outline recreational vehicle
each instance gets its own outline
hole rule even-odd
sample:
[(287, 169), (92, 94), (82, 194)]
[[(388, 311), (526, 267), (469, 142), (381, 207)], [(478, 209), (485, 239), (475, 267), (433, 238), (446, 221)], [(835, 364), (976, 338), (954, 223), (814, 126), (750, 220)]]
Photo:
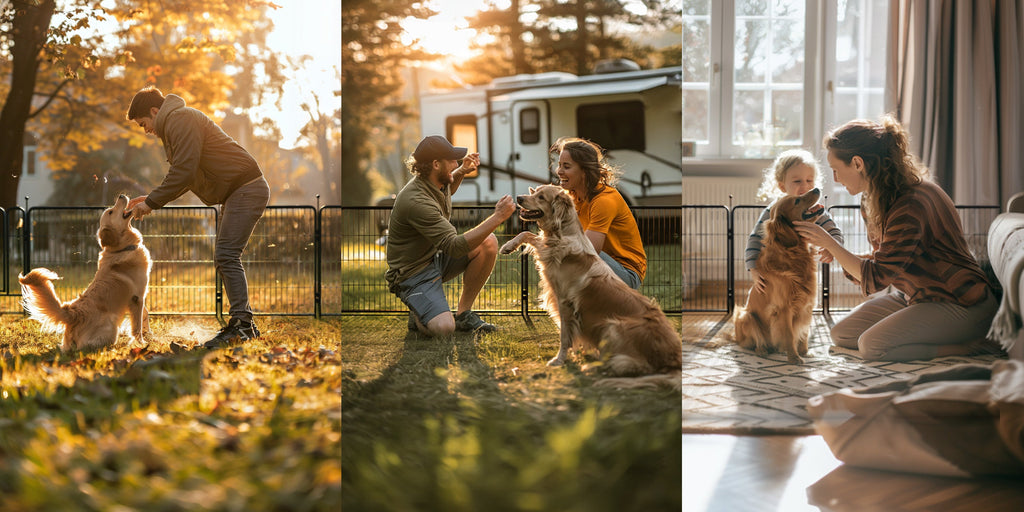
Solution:
[(507, 194), (515, 196), (538, 184), (556, 183), (552, 165), (558, 158), (549, 153), (550, 146), (561, 136), (579, 136), (595, 142), (605, 149), (608, 160), (622, 172), (618, 188), (630, 205), (679, 205), (681, 198), (681, 67), (641, 70), (631, 61), (611, 61), (598, 66), (594, 75), (584, 76), (555, 72), (497, 78), (487, 85), (440, 93), (423, 94), (420, 98), (422, 134), (444, 134), (454, 145), (467, 147), (481, 154), (481, 167), (474, 177), (465, 179), (453, 198), (453, 202), (465, 204), (490, 204)]

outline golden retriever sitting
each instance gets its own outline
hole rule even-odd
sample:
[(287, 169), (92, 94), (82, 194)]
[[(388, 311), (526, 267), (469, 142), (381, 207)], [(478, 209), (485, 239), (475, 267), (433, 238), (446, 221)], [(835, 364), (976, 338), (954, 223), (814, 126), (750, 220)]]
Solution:
[(114, 206), (103, 211), (97, 236), (102, 250), (99, 255), (97, 272), (93, 280), (79, 297), (71, 301), (62, 303), (56, 294), (51, 281), (60, 278), (52, 270), (37, 268), (19, 278), (22, 288), (24, 306), (32, 318), (42, 323), (45, 329), (57, 332), (64, 329), (62, 351), (104, 347), (113, 344), (117, 338), (118, 327), (127, 311), (131, 318), (131, 334), (135, 340), (142, 341), (144, 332), (148, 332), (148, 314), (145, 305), (149, 276), (152, 264), (148, 250), (143, 246), (141, 233), (131, 226), (132, 211), (126, 210), (129, 198), (120, 194)]
[(604, 378), (601, 383), (618, 387), (648, 387), (659, 386), (680, 389), (681, 339), (658, 306), (651, 300), (623, 283), (599, 257), (592, 244), (582, 231), (571, 197), (556, 186), (544, 185), (518, 198), (521, 219), (537, 222), (541, 230), (540, 235), (524, 231), (502, 246), (500, 252), (507, 255), (525, 244), (533, 250), (540, 277), (542, 305), (560, 328), (560, 347), (557, 355), (548, 362), (549, 367), (563, 364), (570, 348), (575, 344), (587, 349), (597, 348), (606, 360), (603, 365), (608, 375), (621, 378)]
[(821, 211), (821, 206), (816, 207), (821, 192), (816, 188), (800, 196), (787, 196), (780, 199), (771, 207), (769, 218), (764, 223), (763, 247), (755, 266), (766, 282), (763, 294), (752, 288), (745, 307), (738, 308), (734, 314), (735, 340), (742, 347), (755, 350), (761, 357), (772, 351), (786, 351), (789, 363), (802, 363), (807, 351), (815, 296), (817, 268), (814, 249), (798, 235), (792, 222), (798, 220), (813, 221)]

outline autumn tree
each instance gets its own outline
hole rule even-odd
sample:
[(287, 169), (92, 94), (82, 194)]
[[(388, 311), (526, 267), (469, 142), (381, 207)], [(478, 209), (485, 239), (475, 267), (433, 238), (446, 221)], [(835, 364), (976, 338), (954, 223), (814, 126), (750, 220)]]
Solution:
[(406, 0), (345, 0), (342, 4), (342, 108), (341, 112), (342, 132), (342, 205), (367, 205), (371, 199), (373, 191), (367, 174), (379, 148), (374, 142), (395, 128), (395, 123), (410, 119), (413, 115), (409, 105), (401, 100), (399, 93), (405, 84), (401, 76), (401, 68), (408, 63), (428, 59), (429, 55), (403, 45), (401, 21), (408, 17), (426, 18), (435, 13), (417, 2)]
[[(310, 99), (302, 104), (302, 108), (309, 118), (301, 131), (302, 137), (308, 142), (307, 149), (316, 155), (315, 161), (319, 163), (319, 171), (323, 178), (321, 193), (321, 198), (330, 203), (335, 203), (335, 196), (339, 202), (341, 197), (340, 182), (340, 160), (336, 157), (335, 147), (340, 149), (341, 129), (340, 123), (341, 115), (340, 110), (333, 112), (322, 112), (321, 99), (317, 94), (312, 94)], [(339, 181), (334, 181), (334, 176), (338, 177)], [(340, 89), (335, 93), (340, 95)]]
[(0, 113), (0, 207), (9, 208), (16, 204), (17, 186), (22, 167), (22, 157), (26, 123), (30, 116), (40, 64), (42, 49), (47, 40), (47, 32), (56, 7), (55, 0), (32, 1), (28, 0), (13, 0), (3, 4), (0, 13), (0, 62), (8, 63), (7, 70), (11, 77), (6, 86), (4, 103)]
[[(162, 152), (158, 143), (124, 119), (129, 100), (137, 90), (151, 83), (167, 93), (180, 94), (187, 103), (218, 118), (231, 108), (239, 108), (243, 114), (252, 106), (253, 100), (279, 87), (272, 72), (279, 67), (272, 53), (261, 50), (261, 38), (270, 28), (264, 12), (277, 6), (266, 0), (165, 0), (161, 2), (66, 0), (56, 7), (52, 1), (18, 0), (0, 14), (0, 27), (11, 27), (0, 36), (0, 51), (11, 54), (11, 84), (0, 119), (0, 167), (0, 206), (14, 205), (21, 172), (21, 146), (26, 127), (39, 135), (39, 145), (49, 167), (60, 173), (76, 173), (86, 176), (113, 172), (147, 181), (157, 180), (164, 169), (150, 169), (148, 177), (132, 166), (130, 147)], [(99, 160), (114, 167), (101, 169), (80, 165), (80, 155), (118, 145), (124, 147), (122, 161)], [(266, 84), (255, 84), (245, 71), (259, 67), (269, 71)]]

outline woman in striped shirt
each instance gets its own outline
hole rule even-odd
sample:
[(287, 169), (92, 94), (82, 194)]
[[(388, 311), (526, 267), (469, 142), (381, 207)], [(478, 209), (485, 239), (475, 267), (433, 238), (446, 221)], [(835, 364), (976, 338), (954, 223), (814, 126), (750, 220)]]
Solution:
[(866, 255), (855, 255), (838, 244), (821, 227), (809, 222), (797, 222), (797, 229), (807, 241), (828, 250), (853, 282), (858, 283), (869, 298), (833, 327), (832, 339), (839, 346), (858, 350), (864, 359), (898, 361), (917, 360), (949, 355), (965, 355), (991, 347), (985, 337), (998, 306), (994, 293), (978, 263), (968, 249), (959, 216), (951, 199), (941, 188), (928, 179), (928, 171), (908, 152), (908, 133), (890, 114), (878, 122), (859, 120), (849, 122), (825, 136), (824, 144), (835, 179), (853, 195), (862, 193), (861, 208), (872, 252)]

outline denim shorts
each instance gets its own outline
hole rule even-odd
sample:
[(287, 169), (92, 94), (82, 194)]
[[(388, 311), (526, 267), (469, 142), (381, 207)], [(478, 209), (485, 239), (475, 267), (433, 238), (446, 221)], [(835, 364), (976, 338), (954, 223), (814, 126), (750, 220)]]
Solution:
[(422, 325), (426, 326), (428, 322), (437, 316), (445, 312), (451, 312), (443, 287), (443, 282), (450, 280), (464, 272), (469, 262), (468, 256), (453, 258), (439, 251), (431, 263), (419, 272), (398, 283), (394, 292), (409, 308)]
[(608, 254), (602, 251), (599, 256), (613, 271), (613, 273), (629, 286), (635, 290), (638, 290), (642, 284), (642, 281), (637, 273), (631, 269), (627, 268), (623, 265), (614, 259)]

